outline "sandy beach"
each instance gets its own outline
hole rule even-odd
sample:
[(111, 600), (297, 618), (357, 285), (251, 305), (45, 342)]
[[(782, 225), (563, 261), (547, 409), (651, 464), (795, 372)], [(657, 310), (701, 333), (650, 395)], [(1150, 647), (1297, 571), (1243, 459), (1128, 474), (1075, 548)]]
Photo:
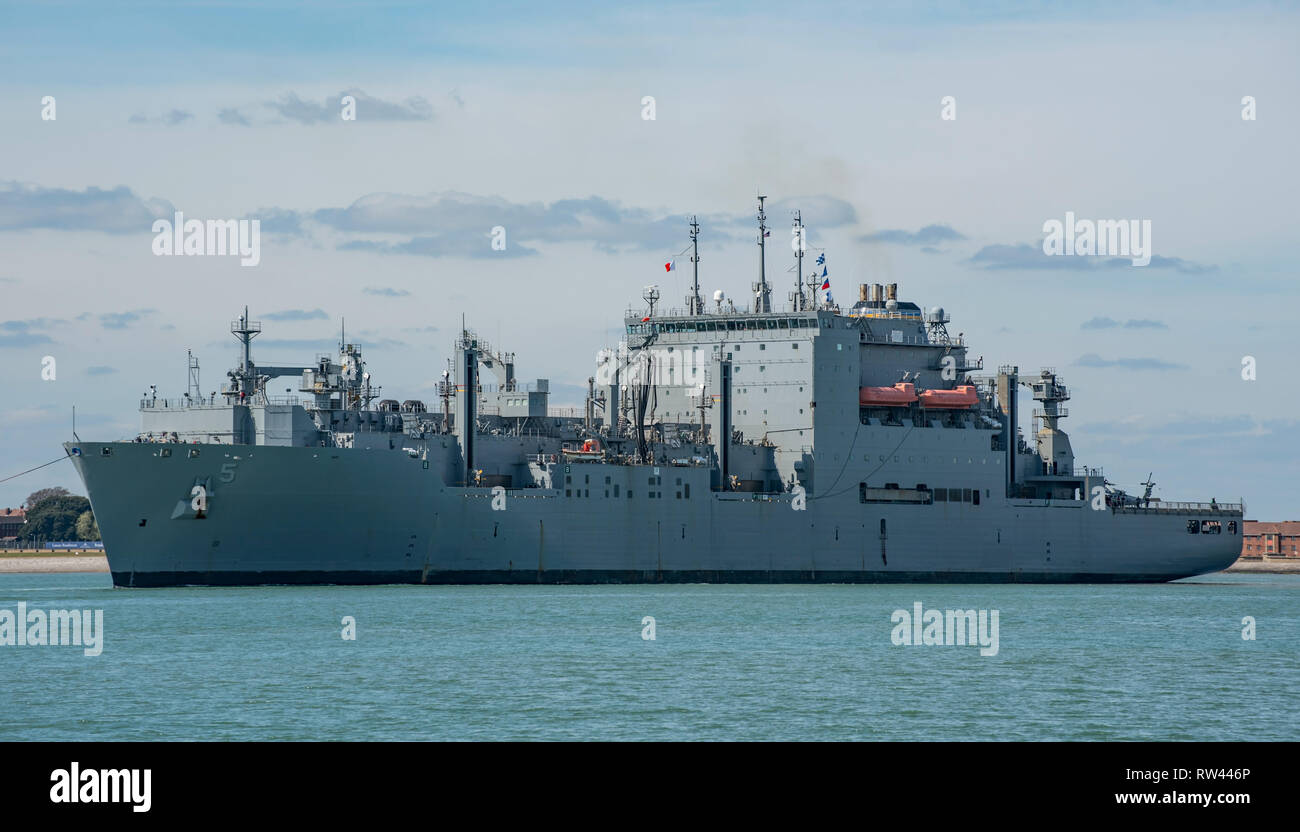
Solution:
[(61, 554), (28, 554), (0, 556), (0, 573), (58, 573), (81, 572), (109, 572), (107, 558), (102, 554), (78, 554), (69, 555)]

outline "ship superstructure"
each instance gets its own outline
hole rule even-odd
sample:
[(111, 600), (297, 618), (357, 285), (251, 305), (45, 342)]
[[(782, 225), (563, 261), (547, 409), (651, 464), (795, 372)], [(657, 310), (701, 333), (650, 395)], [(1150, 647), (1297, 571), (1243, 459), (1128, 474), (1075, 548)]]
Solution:
[[(622, 341), (600, 353), (581, 409), (552, 408), (547, 378), (524, 384), (516, 377), (516, 359), (462, 327), (450, 365), (425, 401), (382, 399), (357, 346), (341, 336), (338, 353), (298, 367), (255, 365), (251, 343), (262, 327), (245, 313), (230, 326), (241, 345), (241, 360), (219, 392), (202, 396), (191, 357), (191, 389), (183, 399), (143, 399), (141, 435), (133, 442), (70, 442), (66, 446), (86, 484), (117, 585), (134, 586), (190, 584), (724, 581), (1161, 581), (1223, 569), (1240, 553), (1241, 503), (1168, 503), (1129, 495), (1107, 483), (1100, 469), (1079, 465), (1063, 426), (1069, 391), (1051, 368), (1032, 375), (1009, 365), (987, 374), (943, 309), (900, 300), (897, 283), (860, 285), (856, 303), (841, 308), (796, 251), (795, 286), (785, 310), (774, 309), (766, 273), (766, 218), (759, 200), (760, 278), (745, 309), (715, 291), (710, 309), (699, 292), (698, 224), (691, 220), (693, 283), (684, 309), (661, 309), (658, 287), (647, 287), (640, 307), (626, 310)], [(1021, 387), (1038, 404), (1028, 439), (1019, 431)], [(298, 379), (297, 396), (271, 392), (288, 378)]]

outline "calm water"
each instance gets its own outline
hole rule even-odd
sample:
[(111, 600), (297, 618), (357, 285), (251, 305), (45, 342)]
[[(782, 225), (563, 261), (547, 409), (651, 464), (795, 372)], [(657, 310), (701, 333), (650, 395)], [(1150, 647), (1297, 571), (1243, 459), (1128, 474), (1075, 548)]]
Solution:
[[(1298, 739), (1296, 691), (1300, 689), (1300, 576), (1221, 575), (1158, 586), (705, 586), (293, 588), (114, 590), (107, 575), (0, 575), (0, 608), (104, 609), (103, 655), (90, 659), (77, 647), (0, 646), (0, 740), (511, 739), (1175, 739)], [(1000, 651), (983, 658), (976, 647), (892, 645), (890, 614), (919, 600), (929, 608), (998, 609)], [(357, 640), (342, 640), (342, 617), (357, 618)], [(1241, 638), (1243, 616), (1257, 619), (1257, 640)], [(656, 641), (642, 640), (642, 617), (656, 618)]]

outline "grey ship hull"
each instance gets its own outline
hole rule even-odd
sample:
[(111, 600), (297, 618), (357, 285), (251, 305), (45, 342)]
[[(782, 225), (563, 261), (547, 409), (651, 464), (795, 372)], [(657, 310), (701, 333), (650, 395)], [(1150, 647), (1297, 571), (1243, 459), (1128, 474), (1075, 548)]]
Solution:
[[(1189, 534), (1189, 520), (1241, 520), (1240, 510), (1092, 510), (1089, 502), (1010, 499), (996, 495), (980, 504), (887, 505), (861, 502), (856, 488), (833, 491), (795, 512), (790, 494), (764, 495), (709, 490), (708, 469), (664, 467), (657, 497), (647, 487), (649, 466), (573, 464), (582, 488), (510, 490), (496, 509), (490, 488), (449, 487), (439, 472), (455, 439), (434, 437), (427, 445), (431, 466), (399, 449), (204, 445), (196, 458), (184, 444), (164, 458), (161, 445), (145, 443), (72, 443), (66, 446), (86, 486), (100, 526), (115, 585), (132, 587), (263, 584), (785, 582), (1160, 582), (1222, 570), (1236, 560), (1242, 542), (1238, 534)], [(210, 497), (202, 518), (188, 504), (194, 482), (206, 482)]]

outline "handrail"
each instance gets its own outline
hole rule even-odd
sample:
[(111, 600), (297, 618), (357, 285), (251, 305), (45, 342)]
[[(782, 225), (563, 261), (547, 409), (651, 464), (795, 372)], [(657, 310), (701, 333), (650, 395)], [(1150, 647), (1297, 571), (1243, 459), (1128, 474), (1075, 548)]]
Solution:
[(1112, 508), (1117, 511), (1129, 513), (1166, 511), (1171, 512), (1192, 512), (1214, 514), (1227, 514), (1244, 513), (1244, 503), (1165, 502), (1154, 500), (1145, 505), (1139, 503), (1112, 504)]

